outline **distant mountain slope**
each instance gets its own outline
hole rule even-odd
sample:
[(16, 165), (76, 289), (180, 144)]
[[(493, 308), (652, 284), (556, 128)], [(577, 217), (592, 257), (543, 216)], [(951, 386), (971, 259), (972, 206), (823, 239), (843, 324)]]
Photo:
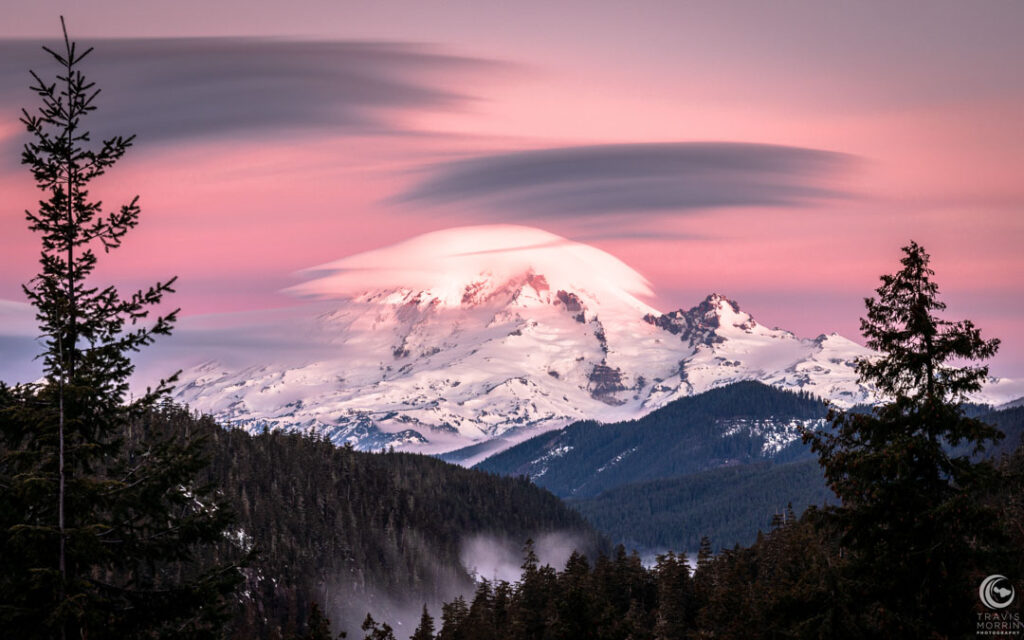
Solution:
[(998, 407), (1000, 409), (1008, 409), (1020, 407), (1024, 407), (1024, 397), (1022, 397), (1003, 404)]
[(702, 537), (708, 535), (714, 548), (728, 548), (737, 543), (746, 546), (753, 542), (758, 531), (768, 531), (774, 515), (783, 514), (790, 503), (797, 515), (810, 506), (837, 500), (826, 485), (816, 458), (805, 460), (783, 464), (764, 461), (703, 471), (676, 478), (632, 484), (612, 489), (592, 498), (569, 500), (569, 504), (586, 517), (595, 527), (612, 540), (643, 551), (696, 550)]
[[(774, 514), (781, 513), (790, 502), (798, 515), (808, 506), (835, 500), (826, 485), (816, 458), (802, 443), (794, 442), (763, 460), (754, 456), (735, 460), (730, 465), (654, 480), (640, 480), (604, 491), (597, 496), (568, 498), (569, 503), (615, 543), (622, 543), (647, 551), (694, 550), (702, 536), (709, 536), (716, 548), (750, 544), (759, 530), (766, 530)], [(982, 453), (982, 457), (997, 459), (1018, 449), (1024, 437), (1024, 406), (994, 411), (978, 405), (966, 405), (965, 413), (995, 426), (1005, 433), (1005, 438)], [(548, 471), (537, 481), (542, 484), (549, 473), (557, 477), (559, 459), (547, 458)], [(968, 455), (972, 452), (964, 448), (954, 448), (956, 455)]]
[(985, 455), (989, 457), (996, 457), (1013, 452), (1024, 443), (1024, 406), (1013, 406), (1006, 408), (985, 412), (977, 416), (977, 418), (1000, 429), (1006, 436), (1000, 443), (986, 451)]
[(816, 428), (823, 425), (828, 409), (823, 402), (806, 394), (784, 391), (755, 382), (740, 382), (690, 397), (682, 398), (635, 421), (605, 424), (587, 421), (535, 437), (479, 463), (475, 468), (505, 475), (527, 475), (536, 483), (560, 496), (591, 497), (614, 487), (643, 481), (676, 477), (709, 469), (760, 460), (804, 455), (802, 445), (795, 449), (790, 445), (799, 439), (798, 426)]

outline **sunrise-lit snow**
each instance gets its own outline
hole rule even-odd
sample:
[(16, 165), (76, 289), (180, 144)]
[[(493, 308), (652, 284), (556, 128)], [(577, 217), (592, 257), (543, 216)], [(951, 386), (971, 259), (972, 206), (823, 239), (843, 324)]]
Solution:
[(787, 331), (764, 327), (735, 303), (716, 293), (691, 309), (662, 314), (637, 298), (652, 293), (645, 278), (606, 252), (536, 229), (498, 224), (436, 232), (310, 269), (311, 280), (292, 289), (293, 294), (328, 300), (329, 311), (290, 320), (285, 330), (309, 345), (285, 360), (255, 346), (247, 365), (210, 362), (185, 372), (176, 399), (246, 429), (282, 428), (321, 433), (336, 443), (349, 442), (363, 449), (395, 448), (435, 453), (501, 439), (462, 460), (466, 465), (524, 438), (582, 419), (609, 421), (636, 418), (677, 398), (741, 380), (758, 380), (781, 388), (808, 391), (844, 407), (871, 400), (870, 390), (857, 383), (853, 360), (870, 353), (864, 347), (835, 334), (804, 340)]
[(501, 283), (530, 271), (543, 275), (550, 288), (588, 292), (606, 305), (617, 300), (648, 312), (654, 311), (633, 296), (652, 296), (649, 281), (617, 258), (603, 251), (536, 228), (517, 225), (482, 225), (456, 228), (427, 233), (385, 248), (365, 252), (306, 270), (315, 278), (288, 290), (297, 295), (319, 298), (345, 298), (375, 290), (395, 289), (416, 291), (429, 290), (442, 305), (456, 307), (463, 305), (467, 287), (485, 278), (494, 283)]

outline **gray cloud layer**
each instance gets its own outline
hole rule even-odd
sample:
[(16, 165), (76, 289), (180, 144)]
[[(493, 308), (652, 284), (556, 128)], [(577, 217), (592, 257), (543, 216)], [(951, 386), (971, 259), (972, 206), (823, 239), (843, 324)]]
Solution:
[[(258, 39), (204, 38), (190, 39), (104, 40), (84, 42), (96, 48), (83, 64), (84, 73), (102, 89), (98, 110), (89, 120), (95, 135), (136, 133), (148, 143), (200, 136), (265, 135), (284, 130), (304, 129), (317, 132), (334, 127), (351, 133), (392, 133), (402, 131), (392, 116), (398, 111), (413, 109), (454, 109), (465, 103), (470, 97), (451, 88), (462, 75), (508, 67), (502, 63), (442, 54), (428, 47), (393, 43), (307, 42)], [(0, 40), (0, 104), (9, 110), (39, 103), (29, 89), (31, 68), (48, 80), (59, 68), (35, 41)]]
[(554, 216), (570, 217), (638, 211), (671, 211), (736, 206), (802, 206), (814, 201), (846, 195), (825, 185), (828, 179), (854, 162), (851, 156), (833, 152), (793, 147), (744, 143), (656, 143), (585, 146), (505, 153), (439, 164), (430, 169), (430, 175), (398, 198), (399, 202), (449, 203), (468, 200), (497, 210), (526, 218)]

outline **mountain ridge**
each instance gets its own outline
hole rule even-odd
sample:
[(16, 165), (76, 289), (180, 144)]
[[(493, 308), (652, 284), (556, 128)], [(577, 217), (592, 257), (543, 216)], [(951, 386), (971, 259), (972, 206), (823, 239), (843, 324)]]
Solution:
[(784, 461), (809, 455), (801, 444), (799, 430), (824, 428), (828, 406), (805, 393), (781, 390), (755, 381), (743, 381), (676, 400), (635, 420), (605, 424), (585, 421), (533, 437), (480, 462), (474, 468), (503, 475), (530, 477), (534, 482), (561, 497), (588, 498), (627, 484), (676, 477), (722, 467), (750, 464), (759, 461)]
[[(248, 431), (283, 429), (313, 433), (363, 449), (393, 448), (430, 454), (453, 452), (494, 440), (483, 456), (542, 432), (584, 419), (612, 422), (637, 418), (678, 398), (742, 380), (757, 380), (781, 388), (805, 390), (843, 407), (869, 401), (871, 391), (857, 382), (855, 358), (871, 355), (867, 349), (834, 333), (804, 340), (785, 330), (765, 328), (724, 295), (712, 294), (690, 309), (661, 313), (638, 298), (652, 293), (646, 279), (609, 253), (536, 229), (507, 224), (437, 231), (309, 270), (312, 280), (292, 288), (295, 293), (330, 302), (333, 310), (297, 322), (288, 330), (308, 341), (315, 356), (296, 362), (259, 361), (258, 352), (245, 367), (210, 362), (185, 371), (175, 399)], [(470, 455), (459, 463), (471, 465), (481, 458)]]

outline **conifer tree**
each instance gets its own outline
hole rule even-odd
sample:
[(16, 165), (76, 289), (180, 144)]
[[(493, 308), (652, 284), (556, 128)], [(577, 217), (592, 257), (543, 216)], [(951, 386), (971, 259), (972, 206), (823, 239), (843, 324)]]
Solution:
[(594, 637), (595, 633), (596, 614), (593, 604), (593, 589), (589, 564), (585, 556), (575, 550), (568, 559), (564, 571), (558, 575), (557, 591), (553, 600), (553, 615), (549, 625), (550, 629), (549, 637), (558, 640), (568, 640), (574, 638)]
[(510, 608), (514, 637), (526, 640), (539, 640), (543, 638), (546, 626), (548, 610), (554, 593), (556, 572), (548, 565), (541, 566), (532, 539), (527, 539), (523, 549), (524, 559), (520, 581)]
[(697, 612), (706, 605), (710, 597), (713, 586), (712, 571), (714, 556), (710, 539), (706, 536), (702, 536), (699, 544), (696, 565), (691, 581), (693, 602), (692, 611)]
[(146, 414), (168, 393), (170, 381), (163, 381), (134, 402), (127, 402), (132, 353), (170, 332), (177, 310), (151, 319), (150, 313), (172, 289), (174, 278), (124, 296), (113, 286), (97, 286), (91, 277), (98, 261), (97, 250), (114, 251), (139, 220), (138, 197), (109, 214), (90, 195), (88, 186), (121, 159), (135, 138), (116, 136), (94, 146), (82, 120), (94, 111), (99, 90), (82, 74), (81, 65), (92, 49), (81, 51), (64, 31), (63, 50), (44, 49), (60, 68), (53, 83), (32, 72), (42, 106), (34, 113), (24, 110), (21, 120), (32, 137), (21, 156), (45, 196), (36, 210), (25, 212), (30, 228), (41, 236), (40, 273), (23, 289), (36, 311), (46, 350), (41, 354), (46, 382), (9, 389), (0, 412), (0, 553), (5, 566), (0, 579), (0, 628), (16, 637), (159, 637), (164, 634), (195, 637), (214, 634), (224, 614), (224, 596), (238, 580), (238, 572), (228, 565), (201, 570), (190, 565), (195, 547), (221, 540), (230, 515), (194, 478), (204, 463), (204, 441), (184, 434), (168, 434), (148, 423)]
[(467, 636), (466, 631), (463, 627), (468, 616), (468, 607), (464, 598), (460, 595), (451, 602), (442, 605), (442, 623), (441, 628), (437, 636), (438, 640), (465, 640)]
[(434, 621), (424, 603), (420, 621), (410, 640), (434, 640), (434, 631), (435, 633)]
[(374, 620), (371, 614), (368, 613), (360, 628), (366, 633), (364, 640), (396, 640), (392, 627), (386, 623), (379, 623)]
[(1003, 436), (997, 429), (965, 416), (960, 407), (967, 394), (979, 390), (988, 370), (980, 362), (996, 353), (998, 340), (984, 340), (970, 321), (949, 322), (934, 315), (944, 309), (925, 250), (914, 242), (903, 248), (902, 268), (895, 274), (882, 276), (876, 298), (866, 298), (867, 316), (860, 321), (868, 345), (880, 355), (860, 360), (857, 367), (862, 382), (870, 385), (887, 401), (869, 414), (841, 414), (834, 417), (834, 431), (804, 434), (818, 455), (828, 482), (843, 504), (826, 512), (825, 520), (841, 533), (841, 544), (851, 553), (846, 568), (848, 597), (857, 600), (863, 633), (907, 637), (959, 635), (971, 631), (974, 599), (970, 571), (1000, 543), (994, 514), (976, 496), (996, 476), (992, 464), (971, 459), (989, 443)]
[(461, 625), (464, 636), (476, 640), (498, 640), (499, 637), (496, 632), (494, 622), (494, 594), (490, 580), (483, 579), (477, 585), (465, 619)]
[(655, 570), (658, 592), (658, 607), (655, 625), (655, 632), (658, 640), (668, 640), (684, 637), (695, 615), (692, 610), (690, 577), (685, 554), (678, 556), (671, 551), (666, 554), (656, 556), (657, 564)]

